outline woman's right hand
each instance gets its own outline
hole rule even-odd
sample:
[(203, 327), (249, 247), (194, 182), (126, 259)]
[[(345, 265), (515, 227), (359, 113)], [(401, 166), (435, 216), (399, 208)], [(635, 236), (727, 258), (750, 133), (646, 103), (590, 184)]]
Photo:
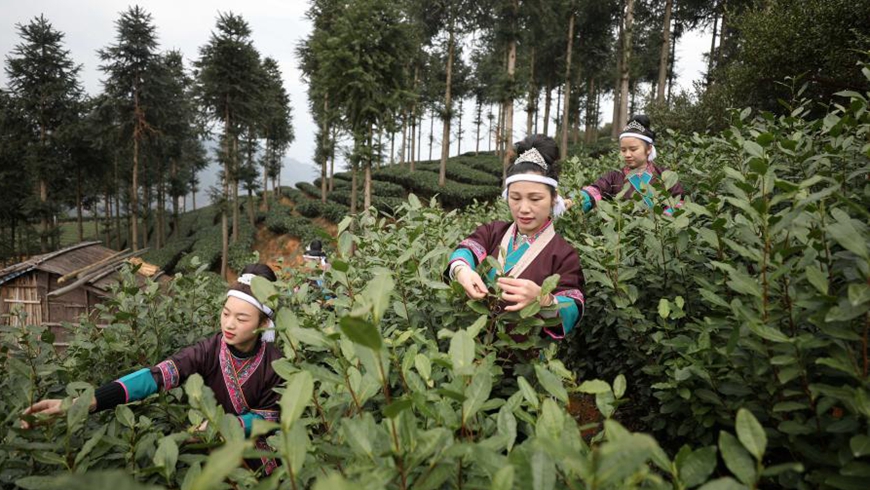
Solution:
[(463, 286), (468, 297), (472, 299), (482, 299), (486, 297), (487, 292), (487, 288), (479, 274), (468, 266), (462, 267), (456, 272), (456, 281)]
[[(35, 415), (42, 414), (48, 416), (54, 416), (63, 413), (61, 407), (62, 403), (62, 399), (45, 399), (34, 404), (27, 408), (23, 413), (23, 415)], [(33, 427), (25, 420), (21, 420), (21, 425), (22, 429), (28, 430)]]

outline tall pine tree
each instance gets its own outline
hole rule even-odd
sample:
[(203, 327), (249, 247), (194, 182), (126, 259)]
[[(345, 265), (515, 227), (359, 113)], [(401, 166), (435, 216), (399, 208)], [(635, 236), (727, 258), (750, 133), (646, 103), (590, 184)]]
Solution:
[(63, 168), (69, 164), (68, 154), (63, 147), (61, 135), (64, 129), (75, 121), (78, 116), (78, 103), (83, 93), (77, 77), (81, 66), (75, 65), (63, 43), (64, 34), (56, 29), (41, 15), (25, 25), (16, 25), (21, 41), (7, 58), (6, 69), (13, 102), (18, 107), (18, 115), (25, 126), (22, 133), (30, 141), (25, 150), (25, 161), (28, 172), (35, 180), (33, 215), (38, 216), (41, 223), (40, 248), (43, 253), (49, 251), (49, 239), (56, 234), (51, 221), (55, 206), (49, 193), (57, 180), (67, 174)]

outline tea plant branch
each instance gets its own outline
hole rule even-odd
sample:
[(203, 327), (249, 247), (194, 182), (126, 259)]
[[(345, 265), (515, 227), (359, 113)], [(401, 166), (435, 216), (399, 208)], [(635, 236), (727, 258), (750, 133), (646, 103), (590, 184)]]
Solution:
[(325, 416), (325, 413), (320, 403), (315, 391), (312, 395), (312, 400), (318, 413), (325, 428), (327, 433), (331, 432), (331, 426)]
[(355, 406), (358, 412), (361, 413), (363, 409), (357, 396), (350, 383), (349, 377), (345, 369), (345, 377), (344, 375), (345, 384), (348, 389), (349, 393), (350, 393)]

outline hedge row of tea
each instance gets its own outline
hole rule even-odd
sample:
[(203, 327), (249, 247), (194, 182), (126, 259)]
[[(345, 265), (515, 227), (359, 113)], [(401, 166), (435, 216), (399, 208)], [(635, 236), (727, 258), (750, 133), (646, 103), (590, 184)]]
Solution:
[[(38, 327), (3, 327), (1, 365), (9, 375), (0, 380), (6, 417), (0, 456), (0, 482), (30, 488), (92, 486), (111, 479), (117, 489), (154, 485), (184, 489), (217, 488), (494, 488), (499, 489), (606, 488), (787, 488), (864, 489), (870, 472), (870, 356), (870, 227), (870, 118), (866, 96), (845, 93), (844, 104), (821, 119), (807, 120), (808, 106), (797, 106), (788, 118), (743, 111), (723, 134), (712, 136), (662, 134), (658, 162), (676, 171), (655, 187), (657, 204), (652, 213), (637, 201), (604, 202), (589, 215), (574, 209), (556, 225), (582, 255), (588, 299), (579, 332), (557, 345), (535, 335), (544, 324), (534, 305), (519, 313), (490, 315), (494, 295), (475, 303), (441, 280), (450, 249), (478, 224), (508, 214), (501, 202), (448, 212), (410, 196), (392, 219), (368, 213), (341, 222), (333, 267), (325, 278), (332, 299), (327, 307), (302, 273), (286, 270), (277, 285), (254, 281), (255, 294), (276, 308), (280, 347), (287, 357), (273, 366), (287, 382), (282, 392), (280, 424), (257, 423), (255, 434), (265, 434), (281, 464), (270, 478), (237, 467), (242, 456), (257, 454), (233, 417), (226, 416), (196, 375), (182, 388), (98, 416), (85, 413), (92, 386), (163, 358), (175, 349), (216, 328), (221, 282), (201, 270), (175, 279), (171, 294), (123, 285), (104, 312), (105, 330), (84, 322), (69, 350), (58, 356), (49, 348), (50, 336)], [(17, 429), (17, 414), (35, 398), (81, 394), (65, 417), (27, 432)], [(560, 187), (575, 190), (619, 164), (615, 158), (582, 159), (567, 162)], [(665, 188), (678, 176), (691, 195), (672, 218), (661, 213), (670, 200)], [(601, 420), (575, 420), (576, 408), (588, 402), (597, 406)], [(505, 333), (509, 325), (533, 339), (519, 344)], [(191, 428), (208, 419), (208, 429), (193, 441)]]

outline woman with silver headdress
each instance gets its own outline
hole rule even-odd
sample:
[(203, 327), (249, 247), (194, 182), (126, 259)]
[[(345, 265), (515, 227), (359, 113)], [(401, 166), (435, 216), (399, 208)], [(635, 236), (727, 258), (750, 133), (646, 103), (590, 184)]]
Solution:
[[(569, 207), (574, 204), (580, 205), (584, 213), (592, 210), (601, 199), (614, 199), (627, 185), (628, 187), (622, 198), (629, 199), (636, 193), (640, 195), (647, 206), (653, 209), (655, 202), (649, 184), (656, 179), (660, 179), (665, 169), (653, 163), (657, 154), (655, 146), (655, 132), (650, 129), (650, 119), (644, 115), (634, 115), (619, 135), (620, 153), (626, 165), (620, 170), (610, 171), (590, 185), (584, 187), (567, 202)], [(684, 190), (681, 184), (678, 182), (668, 190), (677, 200), (676, 209), (680, 206)], [(666, 206), (664, 212), (669, 215), (673, 213), (673, 208)]]
[[(544, 333), (555, 339), (564, 338), (577, 324), (582, 314), (585, 300), (583, 291), (584, 279), (577, 252), (554, 230), (552, 220), (565, 209), (564, 202), (558, 194), (558, 176), (555, 166), (559, 151), (554, 139), (540, 135), (526, 137), (515, 145), (518, 156), (508, 170), (503, 197), (507, 199), (513, 220), (509, 222), (497, 221), (480, 226), (467, 238), (461, 242), (450, 257), (448, 277), (462, 285), (468, 297), (474, 299), (483, 299), (495, 284), (502, 292), (496, 311), (519, 311), (535, 301), (545, 307), (558, 303), (562, 307), (555, 314), (562, 319), (560, 327), (543, 329)], [(484, 278), (475, 270), (489, 255), (497, 259), (503, 274), (496, 278), (497, 270), (490, 270)], [(546, 278), (557, 273), (561, 278), (551, 294), (541, 295), (541, 286)]]
[[(274, 346), (275, 330), (273, 320), (274, 312), (255, 298), (251, 289), (251, 280), (257, 276), (273, 282), (277, 279), (272, 269), (262, 263), (246, 266), (238, 279), (228, 290), (220, 318), (220, 332), (182, 350), (154, 366), (142, 368), (97, 388), (90, 408), (91, 412), (111, 409), (118, 405), (143, 399), (159, 391), (167, 391), (180, 386), (192, 374), (199, 373), (226, 413), (236, 415), (247, 437), (256, 418), (277, 422), (280, 414), (279, 402), (281, 396), (273, 389), (283, 381), (272, 368), (272, 362), (282, 357), (281, 351)], [(24, 412), (24, 416), (39, 414), (53, 416), (63, 413), (62, 399), (45, 399), (34, 404)], [(245, 460), (252, 469), (263, 468), (266, 474), (270, 474), (277, 464), (273, 459)], [(257, 448), (266, 449), (265, 439), (257, 439)], [(23, 420), (22, 427), (28, 429), (31, 424)]]

